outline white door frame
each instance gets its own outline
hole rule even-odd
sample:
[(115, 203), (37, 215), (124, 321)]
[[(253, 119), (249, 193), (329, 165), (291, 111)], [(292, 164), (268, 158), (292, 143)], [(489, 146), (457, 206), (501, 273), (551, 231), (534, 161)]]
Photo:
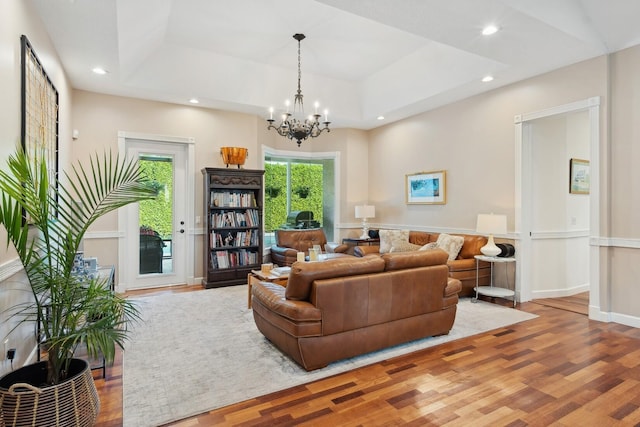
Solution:
[(600, 308), (600, 261), (599, 256), (600, 214), (599, 210), (600, 202), (599, 174), (600, 156), (600, 97), (594, 97), (540, 111), (514, 116), (515, 130), (515, 191), (515, 227), (516, 235), (519, 239), (516, 255), (517, 260), (516, 291), (521, 302), (529, 301), (532, 297), (531, 280), (532, 269), (538, 267), (532, 265), (531, 225), (532, 223), (530, 202), (532, 193), (532, 139), (530, 121), (585, 110), (589, 112), (590, 139), (590, 191), (589, 216), (590, 220), (589, 283), (589, 318), (597, 320), (603, 320), (603, 314)]
[[(187, 157), (186, 162), (186, 170), (185, 195), (186, 201), (184, 229), (186, 233), (185, 240), (186, 249), (185, 258), (185, 280), (187, 284), (195, 284), (194, 272), (195, 268), (194, 260), (195, 248), (194, 212), (195, 208), (195, 184), (194, 180), (195, 160), (195, 139), (191, 137), (185, 137), (165, 136), (132, 132), (118, 131), (118, 152), (121, 157), (126, 156), (126, 140), (138, 140), (162, 143), (185, 144)], [(117, 291), (123, 292), (129, 289), (137, 288), (131, 283), (127, 283), (127, 279), (125, 266), (130, 258), (129, 253), (129, 239), (138, 238), (138, 234), (130, 237), (126, 232), (129, 221), (139, 221), (132, 217), (131, 211), (125, 208), (118, 210), (118, 234), (119, 238), (118, 249), (118, 280)]]

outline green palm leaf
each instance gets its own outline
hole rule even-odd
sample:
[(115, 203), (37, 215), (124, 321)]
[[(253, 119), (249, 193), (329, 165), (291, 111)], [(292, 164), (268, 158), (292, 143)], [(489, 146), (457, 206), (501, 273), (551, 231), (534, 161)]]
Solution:
[(48, 379), (51, 385), (63, 380), (70, 360), (79, 344), (84, 343), (92, 357), (102, 353), (108, 361), (113, 361), (116, 345), (122, 347), (127, 336), (127, 325), (138, 317), (138, 311), (130, 301), (113, 293), (103, 281), (82, 279), (72, 275), (74, 257), (87, 230), (100, 217), (128, 204), (157, 197), (157, 193), (146, 181), (135, 161), (126, 160), (108, 153), (92, 156), (87, 169), (80, 163), (73, 166), (70, 173), (64, 173), (65, 182), (50, 183), (44, 152), (31, 158), (19, 147), (15, 154), (9, 157), (7, 170), (0, 169), (0, 221), (7, 230), (7, 243), (15, 246), (30, 283), (34, 302), (17, 308), (16, 313), (24, 321), (38, 321), (48, 355)]

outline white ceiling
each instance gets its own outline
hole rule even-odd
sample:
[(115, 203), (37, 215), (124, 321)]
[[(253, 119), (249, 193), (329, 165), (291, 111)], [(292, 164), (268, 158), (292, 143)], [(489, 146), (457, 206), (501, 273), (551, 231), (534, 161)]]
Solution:
[[(291, 35), (303, 32), (307, 37), (302, 43), (302, 88), (308, 113), (316, 100), (328, 111), (332, 126), (368, 129), (551, 70), (640, 43), (640, 0), (174, 0), (30, 0), (39, 14), (57, 50), (74, 88), (96, 92), (184, 104), (196, 96), (202, 106), (268, 116), (268, 107), (282, 108), (285, 99), (293, 99), (297, 83), (297, 43)], [(492, 22), (502, 29), (490, 37), (481, 36), (481, 29)], [(90, 71), (98, 65), (110, 71), (102, 77)], [(480, 81), (487, 74), (496, 78), (487, 84)], [(376, 119), (380, 114), (387, 118), (381, 122)]]

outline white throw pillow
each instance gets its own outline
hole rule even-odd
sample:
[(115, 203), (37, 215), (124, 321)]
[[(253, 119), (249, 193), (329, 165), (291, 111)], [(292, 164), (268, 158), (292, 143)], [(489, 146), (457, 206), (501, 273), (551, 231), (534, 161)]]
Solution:
[(430, 242), (420, 247), (419, 251), (429, 250), (438, 248), (437, 243), (438, 242)]
[(379, 230), (380, 242), (380, 252), (381, 254), (390, 252), (392, 247), (400, 245), (404, 242), (408, 242), (409, 236), (409, 230)]
[(407, 241), (402, 241), (404, 242), (395, 242), (392, 246), (389, 252), (406, 252), (415, 251), (419, 250), (422, 246), (414, 244)]
[(462, 247), (465, 239), (461, 236), (452, 236), (445, 233), (441, 233), (438, 238), (436, 243), (438, 248), (445, 250), (449, 255), (448, 260), (450, 261), (455, 260)]

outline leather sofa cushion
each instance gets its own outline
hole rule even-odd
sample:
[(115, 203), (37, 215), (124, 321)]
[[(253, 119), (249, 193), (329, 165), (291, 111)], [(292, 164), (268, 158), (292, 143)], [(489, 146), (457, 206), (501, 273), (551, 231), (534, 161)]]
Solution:
[(409, 236), (409, 242), (418, 245), (423, 246), (428, 243), (436, 242), (438, 237), (438, 233), (431, 233), (419, 231), (410, 231)]
[(480, 249), (487, 244), (488, 240), (486, 236), (472, 235), (464, 235), (464, 243), (462, 247), (458, 256), (459, 259), (474, 259), (475, 255), (481, 254)]
[(308, 301), (312, 283), (316, 280), (337, 277), (351, 276), (384, 271), (385, 263), (379, 256), (368, 256), (363, 258), (349, 257), (343, 257), (330, 259), (325, 261), (311, 262), (296, 262), (292, 266), (285, 292), (286, 299), (291, 300)]
[(428, 266), (443, 264), (446, 264), (448, 255), (444, 250), (438, 249), (409, 252), (389, 253), (381, 255), (385, 265), (385, 271), (389, 271)]

